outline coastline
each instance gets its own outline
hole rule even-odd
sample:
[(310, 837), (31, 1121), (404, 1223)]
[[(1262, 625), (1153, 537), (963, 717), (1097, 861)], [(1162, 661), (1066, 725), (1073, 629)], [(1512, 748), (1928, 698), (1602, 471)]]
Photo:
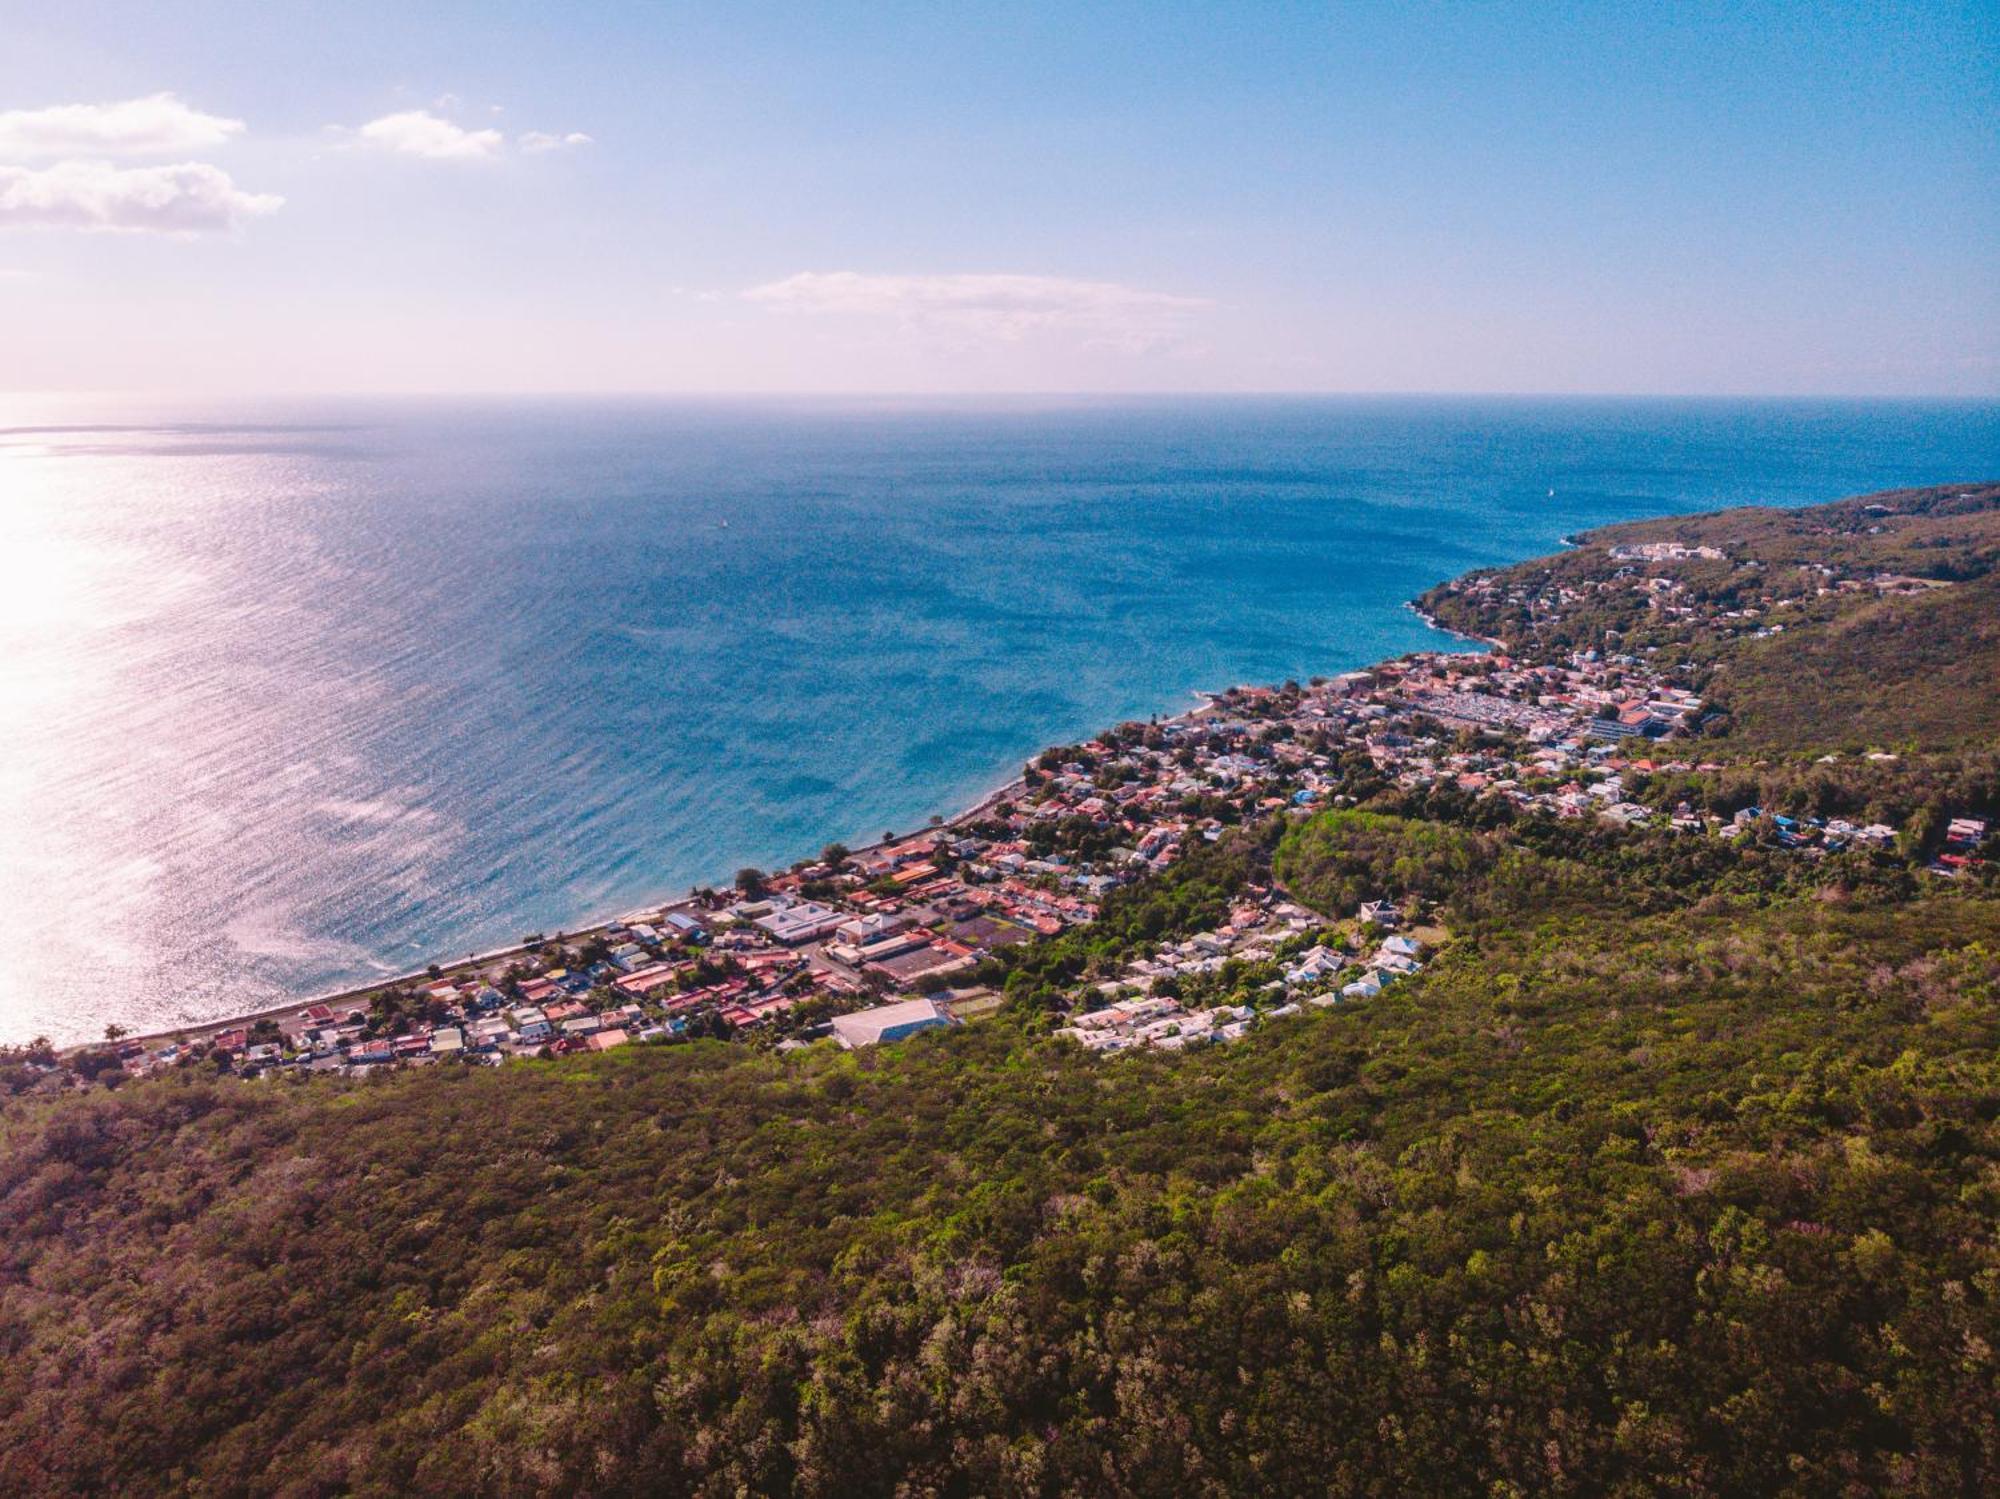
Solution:
[(1504, 650), (1504, 642), (1495, 637), (1473, 635), (1444, 626), (1414, 601), (1408, 601), (1403, 607), (1413, 614), (1432, 630), (1438, 633), (1458, 640), (1477, 643), (1491, 650)]
[[(433, 965), (447, 976), (534, 952), (539, 944), (512, 943), (449, 961), (426, 965), (312, 995), (179, 1025), (129, 1031), (119, 1038), (119, 1044), (199, 1041), (236, 1028), (298, 1015), (317, 1006), (334, 1006), (394, 987), (428, 979)], [(1017, 773), (955, 812), (920, 826), (953, 829), (976, 821), (1023, 786), (1023, 777)], [(1185, 723), (1211, 711), (1216, 698), (1259, 684), (1239, 683), (1221, 689), (1190, 689), (1196, 705), (1157, 719), (1162, 724)], [(1493, 649), (1501, 643), (1463, 634), (1440, 625), (1409, 599), (1400, 606), (1417, 616), (1433, 633)], [(591, 937), (624, 920), (623, 916), (607, 913), (561, 931), (568, 938)], [(86, 1039), (57, 1046), (57, 1055), (68, 1056), (105, 1044), (101, 1039)], [(895, 838), (851, 846), (852, 855), (871, 854), (912, 835), (907, 833)], [(639, 909), (651, 911), (680, 897), (668, 896), (655, 901), (641, 901)], [(1391, 657), (1353, 670), (1373, 670), (1396, 658)]]
[[(1530, 646), (1517, 660), (1510, 655), (1501, 672), (1474, 664), (1494, 650), (1506, 650), (1503, 641), (1442, 626), (1418, 601), (1444, 593), (1462, 593), (1485, 600), (1492, 590), (1492, 580), (1486, 576), (1487, 569), (1474, 569), (1402, 604), (1435, 639), (1378, 659), (1367, 666), (1324, 677), (1314, 675), (1309, 686), (1289, 682), (1284, 690), (1269, 684), (1240, 683), (1218, 690), (1199, 690), (1192, 693), (1195, 703), (1171, 715), (1150, 714), (1151, 723), (1159, 726), (1200, 725), (1206, 716), (1221, 711), (1221, 716), (1195, 729), (1221, 778), (1213, 784), (1236, 788), (1226, 794), (1236, 798), (1241, 812), (1260, 794), (1259, 784), (1279, 783), (1279, 800), (1260, 802), (1260, 806), (1281, 806), (1286, 795), (1305, 802), (1339, 787), (1308, 769), (1301, 775), (1306, 784), (1297, 788), (1277, 772), (1268, 769), (1259, 774), (1256, 761), (1239, 751), (1249, 738), (1262, 736), (1260, 704), (1267, 700), (1283, 699), (1283, 712), (1268, 725), (1289, 741), (1297, 731), (1296, 718), (1324, 752), (1329, 744), (1320, 727), (1335, 717), (1344, 725), (1335, 736), (1352, 742), (1352, 735), (1367, 737), (1370, 754), (1379, 767), (1385, 762), (1376, 753), (1381, 750), (1391, 768), (1409, 762), (1404, 773), (1417, 777), (1415, 784), (1428, 784), (1440, 774), (1457, 775), (1461, 783), (1468, 780), (1478, 783), (1472, 788), (1505, 795), (1511, 802), (1532, 812), (1564, 817), (1592, 815), (1593, 810), (1625, 827), (1666, 814), (1660, 810), (1617, 798), (1623, 790), (1615, 776), (1605, 783), (1606, 795), (1593, 800), (1599, 788), (1593, 786), (1589, 796), (1578, 785), (1554, 786), (1555, 777), (1546, 775), (1545, 755), (1553, 752), (1559, 765), (1582, 769), (1585, 776), (1596, 772), (1596, 757), (1634, 738), (1654, 740), (1683, 733), (1695, 720), (1689, 716), (1698, 713), (1703, 703), (1698, 684), (1685, 679), (1683, 674), (1696, 670), (1690, 666), (1660, 668), (1646, 665), (1637, 657), (1626, 656), (1608, 664), (1591, 651), (1587, 661), (1570, 652), (1560, 660), (1541, 660)], [(948, 870), (959, 857), (983, 858), (982, 846), (991, 843), (1009, 845), (1002, 850), (1004, 857), (992, 861), (999, 869), (974, 865), (971, 883), (1006, 887), (994, 898), (968, 898), (965, 906), (941, 916), (933, 913), (924, 919), (935, 926), (930, 934), (920, 934), (916, 947), (930, 949), (933, 935), (946, 958), (943, 963), (928, 960), (900, 968), (889, 966), (909, 950), (903, 949), (886, 956), (877, 952), (868, 977), (886, 981), (876, 985), (875, 993), (891, 992), (887, 985), (904, 982), (920, 974), (935, 974), (942, 967), (950, 970), (951, 958), (963, 959), (960, 967), (993, 950), (983, 934), (967, 938), (957, 931), (956, 922), (990, 911), (998, 913), (1000, 920), (1050, 933), (1093, 919), (1098, 915), (1094, 899), (1063, 898), (1052, 876), (1062, 872), (1063, 859), (1056, 859), (1054, 865), (1033, 862), (1039, 849), (1045, 855), (1049, 844), (1033, 835), (1029, 825), (1035, 818), (1066, 817), (1074, 812), (1096, 820), (1101, 827), (1120, 814), (1110, 811), (1106, 798), (1119, 806), (1135, 805), (1148, 809), (1141, 815), (1128, 816), (1123, 824), (1127, 832), (1136, 835), (1144, 825), (1155, 824), (1155, 832), (1168, 832), (1170, 823), (1173, 836), (1186, 836), (1191, 826), (1189, 819), (1207, 816), (1200, 808), (1179, 807), (1180, 822), (1170, 821), (1177, 814), (1170, 812), (1163, 823), (1152, 810), (1152, 798), (1162, 789), (1191, 798), (1199, 783), (1185, 779), (1175, 764), (1193, 772), (1201, 763), (1193, 748), (1183, 748), (1180, 758), (1169, 754), (1164, 735), (1139, 735), (1149, 741), (1142, 750), (1134, 746), (1134, 736), (1116, 733), (1118, 725), (1109, 723), (1075, 739), (1056, 740), (1056, 747), (1071, 746), (1063, 765), (1040, 769), (1032, 761), (1048, 749), (1032, 753), (1024, 770), (993, 785), (946, 817), (933, 814), (912, 826), (913, 830), (900, 836), (890, 833), (847, 850), (849, 857), (859, 860), (875, 854), (879, 867), (865, 872), (875, 880), (871, 883), (853, 869), (843, 869), (841, 875), (851, 883), (844, 888), (858, 892), (865, 883), (876, 898), (893, 898), (910, 894), (887, 883), (890, 872), (905, 866), (918, 879), (929, 880), (938, 873), (930, 861), (933, 852), (942, 856), (937, 860)], [(142, 1032), (121, 1034), (118, 1041), (142, 1044), (152, 1042), (207, 1039), (246, 1025), (293, 1016), (312, 1026), (324, 1025), (328, 1017), (306, 1015), (316, 1007), (344, 1005), (412, 983), (447, 981), (439, 986), (445, 991), (447, 1008), (454, 1001), (453, 992), (474, 983), (507, 989), (539, 987), (543, 994), (522, 993), (530, 1008), (554, 987), (535, 963), (547, 961), (560, 967), (565, 957), (576, 957), (575, 953), (550, 955), (542, 951), (549, 939), (539, 933), (533, 941), (504, 945), (448, 962), (441, 961), (394, 975), (374, 977), (363, 983), (351, 984), (315, 995), (285, 1000), (181, 1025), (152, 1027)], [(1535, 743), (1555, 746), (1536, 757), (1536, 779), (1544, 784), (1522, 789), (1525, 755), (1501, 755), (1498, 760), (1475, 761), (1470, 751), (1457, 755), (1443, 773), (1427, 759), (1411, 759), (1417, 752), (1404, 753), (1411, 745), (1435, 742), (1385, 734), (1379, 741), (1359, 726), (1397, 725), (1399, 715), (1430, 722), (1432, 718), (1448, 724), (1455, 722), (1485, 732), (1497, 725), (1508, 725), (1525, 732), (1532, 729)], [(679, 993), (686, 975), (668, 970), (677, 959), (667, 954), (651, 932), (643, 933), (644, 948), (627, 932), (614, 939), (630, 943), (612, 956), (625, 960), (618, 963), (605, 962), (601, 953), (596, 963), (606, 971), (600, 975), (594, 967), (588, 977), (593, 983), (611, 974), (615, 966), (630, 975), (637, 971), (633, 965), (656, 965), (645, 969), (648, 981), (627, 992), (650, 1000), (651, 990), (664, 981), (677, 986), (670, 992)], [(814, 900), (832, 901), (837, 909), (816, 908), (802, 911), (788, 932), (782, 920), (767, 924), (759, 913), (758, 925), (765, 926), (766, 934), (752, 941), (778, 953), (788, 948), (796, 955), (802, 944), (817, 941), (838, 917), (845, 900), (841, 895), (813, 892), (801, 904), (810, 909)], [(1653, 576), (1622, 565), (1578, 592), (1565, 585), (1561, 589), (1561, 609), (1606, 607), (1590, 602), (1605, 590), (1604, 597), (1635, 589), (1650, 606), (1663, 582), (1669, 589), (1680, 586), (1669, 573)], [(558, 930), (563, 940), (600, 938), (625, 925), (667, 924), (659, 913), (668, 912), (675, 923), (683, 920), (685, 914), (671, 909), (682, 904), (682, 896), (672, 896), (656, 901), (643, 897), (621, 903), (631, 915), (604, 914), (583, 921), (573, 928)], [(1703, 596), (1683, 611), (1691, 620), (1678, 628), (1693, 632), (1691, 640), (1707, 629), (1715, 639), (1728, 641), (1754, 631), (1760, 636), (1766, 632), (1755, 629), (1764, 609), (1725, 610), (1725, 605), (1736, 597), (1731, 593), (1720, 602)], [(740, 1023), (755, 1024), (764, 1019), (762, 1011), (745, 1006), (780, 1000), (780, 1010), (794, 1002), (777, 986), (752, 994), (748, 1000), (738, 1004), (731, 998), (748, 980), (740, 972), (731, 980), (739, 989), (726, 991), (709, 979), (702, 979), (700, 988), (689, 992), (709, 995), (708, 1004), (740, 1012)], [(1900, 834), (1897, 827), (1885, 825), (1852, 828), (1840, 823), (1814, 824), (1815, 829), (1826, 826), (1827, 847), (1845, 847), (1853, 841), (1871, 847)], [(830, 970), (820, 962), (819, 972), (834, 974), (833, 992), (850, 995), (858, 991), (842, 985), (841, 979), (852, 981), (860, 977), (856, 966), (865, 960), (852, 956), (839, 959)], [(799, 873), (812, 863), (810, 856), (774, 873), (773, 884), (789, 881), (785, 889), (796, 888), (802, 880), (818, 879), (828, 873), (824, 868), (805, 875)], [(1100, 895), (1105, 887), (1122, 883), (1120, 879), (1103, 877), (1085, 863), (1082, 877), (1070, 883), (1092, 886), (1092, 896)], [(1468, 670), (1499, 685), (1499, 691), (1462, 691), (1457, 685), (1460, 674)], [(713, 910), (716, 889), (698, 886), (688, 894), (697, 899), (691, 913), (699, 918), (702, 910)], [(529, 958), (527, 974), (495, 974), (492, 965), (519, 957)], [(1007, 877), (1020, 874), (1026, 868), (1051, 877), (1051, 882), (1032, 889)], [(1469, 621), (1489, 629), (1503, 627), (1502, 617), (1490, 611), (1483, 615), (1474, 607)], [(1772, 608), (1792, 607), (1797, 601), (1774, 585), (1766, 603)], [(953, 882), (949, 873), (923, 886), (911, 888), (927, 898)], [(1963, 819), (1968, 830), (1960, 840), (1983, 838), (1983, 825), (1970, 813)], [(1915, 518), (1929, 518), (1930, 510), (1919, 505), (1894, 513), (1877, 504), (1869, 509), (1887, 514), (1907, 514)], [(780, 964), (780, 970), (801, 978), (810, 966), (806, 957), (797, 955), (795, 965)], [(970, 828), (997, 811), (1003, 829), (974, 832)], [(92, 1038), (64, 1045), (63, 1053), (78, 1054), (101, 1044)], [(1131, 862), (1153, 857), (1154, 852), (1135, 839), (1139, 852), (1123, 851)], [(1709, 817), (1703, 825), (1707, 831), (1730, 837), (1730, 829), (1721, 825), (1719, 818)], [(845, 908), (849, 914), (872, 909), (865, 893)], [(941, 849), (936, 836), (947, 830), (963, 830), (961, 836), (950, 840), (950, 847)], [(1145, 729), (1145, 720), (1136, 715), (1117, 721), (1132, 728)], [(1855, 561), (1856, 577), (1863, 582), (1875, 575)], [(1932, 872), (1950, 875), (1958, 873), (1946, 862), (1940, 862)], [(1295, 767), (1302, 766), (1304, 751), (1294, 751), (1287, 762)], [(627, 1006), (632, 1019), (645, 1018), (637, 1005)], [(827, 922), (829, 926), (808, 933), (806, 923)], [(1537, 587), (1545, 591), (1551, 587), (1545, 570)], [(1327, 697), (1342, 704), (1336, 712), (1329, 714)], [(462, 1041), (455, 1031), (450, 1038), (451, 1049), (458, 1049)], [(1021, 804), (1030, 798), (1035, 805), (1024, 817)], [(1261, 759), (1268, 764), (1287, 757), (1266, 754)], [(1656, 566), (1671, 568), (1673, 558), (1658, 559)], [(778, 903), (788, 909), (795, 903), (781, 895)], [(1144, 784), (1137, 793), (1127, 790), (1135, 780)], [(1746, 566), (1760, 570), (1764, 565), (1753, 558)], [(1943, 496), (1953, 502), (1966, 497), (1960, 493)], [(1116, 771), (1110, 783), (1100, 778), (1101, 774)], [(584, 976), (570, 975), (569, 984), (579, 983)], [(966, 888), (960, 885), (957, 898), (966, 899)], [(795, 995), (812, 989), (810, 981), (804, 989), (791, 991)], [(1684, 819), (1676, 815), (1673, 826), (1680, 828)], [(1915, 492), (1926, 498), (1935, 498), (1931, 491)], [(1218, 824), (1211, 819), (1208, 824), (1211, 835)], [(574, 998), (580, 991), (571, 986), (567, 992)], [(695, 891), (708, 888), (707, 895), (697, 897)], [(1037, 890), (1055, 893), (1045, 899)], [(1540, 593), (1531, 602), (1545, 602)], [(1953, 822), (1953, 837), (1960, 837)], [(1314, 761), (1323, 772), (1324, 762)], [(1980, 815), (1992, 815), (1990, 807)], [(368, 1061), (389, 1060), (382, 1056)], [(1648, 762), (1638, 761), (1643, 770)], [(556, 972), (555, 980), (566, 976)], [(1736, 823), (1743, 822), (1739, 811)], [(862, 938), (849, 938), (857, 944)], [(1614, 563), (1619, 554), (1611, 553)], [(542, 1024), (539, 1014), (534, 1023)]]

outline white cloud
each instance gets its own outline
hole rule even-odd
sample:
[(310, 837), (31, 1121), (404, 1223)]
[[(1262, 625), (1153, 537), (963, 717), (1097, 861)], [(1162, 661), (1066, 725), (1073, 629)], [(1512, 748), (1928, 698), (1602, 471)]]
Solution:
[(172, 93), (164, 92), (140, 98), (105, 104), (79, 104), (0, 112), (0, 159), (18, 160), (85, 154), (94, 156), (184, 153), (224, 144), (245, 130), (242, 121), (204, 113), (187, 106)]
[(362, 125), (356, 133), (362, 143), (384, 150), (440, 161), (473, 161), (494, 159), (502, 153), (506, 141), (498, 129), (469, 130), (424, 109), (389, 114)]
[(275, 212), (284, 200), (278, 196), (243, 192), (222, 169), (202, 163), (120, 168), (107, 161), (66, 161), (41, 169), (0, 165), (0, 228), (45, 228), (185, 234), (233, 228), (245, 219)]
[(876, 275), (845, 271), (803, 273), (745, 290), (743, 298), (781, 310), (896, 320), (902, 323), (1013, 343), (1033, 334), (1058, 333), (1134, 350), (1148, 349), (1179, 336), (1192, 316), (1212, 304), (1201, 299), (1144, 290), (1115, 283), (1015, 274)]
[(559, 134), (537, 131), (529, 131), (518, 136), (518, 144), (524, 152), (539, 154), (563, 148), (593, 144), (593, 138), (587, 134), (575, 131)]

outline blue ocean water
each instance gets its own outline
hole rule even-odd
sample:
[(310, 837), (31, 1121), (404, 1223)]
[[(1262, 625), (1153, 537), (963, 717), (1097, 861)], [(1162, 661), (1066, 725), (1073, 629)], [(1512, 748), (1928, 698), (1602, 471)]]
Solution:
[(217, 410), (14, 404), (0, 414), (0, 869), (0, 1040), (179, 1023), (343, 985), (635, 907), (648, 899), (921, 822), (974, 800), (1039, 748), (1126, 718), (1187, 708), (1193, 690), (1331, 672), (1442, 641), (1403, 602), (1442, 577), (1551, 550), (1565, 533), (1614, 519), (1735, 504), (1798, 504), (1878, 488), (2000, 476), (2000, 405), (1960, 403), (1220, 399), (985, 402), (339, 402)]

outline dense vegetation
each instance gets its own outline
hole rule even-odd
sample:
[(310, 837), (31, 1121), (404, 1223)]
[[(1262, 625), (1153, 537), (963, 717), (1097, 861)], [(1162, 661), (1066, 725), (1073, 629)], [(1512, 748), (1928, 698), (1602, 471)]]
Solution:
[(1736, 727), (1736, 737), (1759, 746), (1788, 748), (1832, 742), (1849, 747), (1991, 746), (2000, 741), (2000, 574), (1921, 595), (1883, 598), (1807, 626), (1791, 637), (1749, 642), (1728, 654), (1713, 693)]
[[(1738, 842), (1511, 816), (1493, 803), (1380, 788), (1368, 807), (1225, 829), (1155, 878), (1113, 893), (1098, 924), (1012, 950), (990, 974), (1013, 998), (999, 1018), (860, 1054), (703, 1042), (536, 1063), (254, 1083), (192, 1069), (119, 1088), (0, 1102), (0, 1492), (864, 1494), (1957, 1495), (2000, 1491), (2000, 890), (1928, 875), (1922, 817), (1904, 848), (1809, 860), (1753, 831)], [(1272, 1020), (1229, 1048), (1095, 1058), (1048, 1036), (1051, 1006), (1154, 942), (1218, 923), (1244, 887), (1276, 878), (1334, 921), (1370, 895), (1423, 897), (1453, 934), (1425, 971), (1369, 1001)], [(1730, 760), (1722, 771), (1658, 772), (1649, 793), (1746, 806), (1752, 798), (1933, 809), (1995, 794), (1991, 746), (1878, 761)], [(1818, 639), (1806, 629), (1756, 643), (1775, 663)]]
[(760, 1056), (717, 1043), (550, 1064), (273, 1088), (180, 1079), (9, 1109), (0, 1154), (7, 1232), (0, 1269), (0, 1487), (18, 1493), (191, 1486), (217, 1491), (408, 1491), (921, 1492), (1966, 1492), (2000, 1475), (1993, 1353), (2000, 1340), (2000, 948), (1990, 901), (1935, 895), (1886, 905), (1816, 898), (1488, 932), (1381, 1000), (1273, 1025), (1251, 1043), (1202, 1055), (1094, 1061), (1000, 1021), (869, 1055)]
[(1452, 823), (1411, 819), (1356, 809), (1325, 813), (1288, 830), (1275, 859), (1275, 874), (1302, 900), (1330, 914), (1351, 914), (1362, 902), (1391, 891), (1434, 901), (1460, 891), (1497, 858), (1498, 846), (1490, 839)]

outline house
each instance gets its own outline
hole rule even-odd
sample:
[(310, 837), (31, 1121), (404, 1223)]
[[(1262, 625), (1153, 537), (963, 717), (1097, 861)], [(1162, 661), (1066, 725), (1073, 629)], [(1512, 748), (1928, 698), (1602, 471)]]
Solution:
[(1293, 966), (1285, 971), (1285, 979), (1292, 983), (1308, 983), (1334, 976), (1346, 965), (1347, 959), (1341, 954), (1333, 952), (1321, 945), (1316, 945), (1301, 956)]
[(676, 968), (670, 964), (657, 964), (637, 970), (615, 981), (614, 986), (621, 994), (636, 998), (642, 998), (663, 990), (671, 990), (676, 980)]
[(692, 916), (682, 912), (668, 912), (663, 920), (680, 939), (698, 944), (706, 940), (706, 932), (699, 922)]
[(855, 1049), (884, 1042), (899, 1040), (922, 1031), (947, 1027), (953, 1022), (930, 998), (920, 998), (879, 1007), (836, 1018), (832, 1022), (836, 1038), (844, 1048)]
[(628, 1032), (621, 1028), (613, 1028), (599, 1031), (589, 1036), (586, 1043), (589, 1050), (601, 1052), (626, 1044), (630, 1039)]

